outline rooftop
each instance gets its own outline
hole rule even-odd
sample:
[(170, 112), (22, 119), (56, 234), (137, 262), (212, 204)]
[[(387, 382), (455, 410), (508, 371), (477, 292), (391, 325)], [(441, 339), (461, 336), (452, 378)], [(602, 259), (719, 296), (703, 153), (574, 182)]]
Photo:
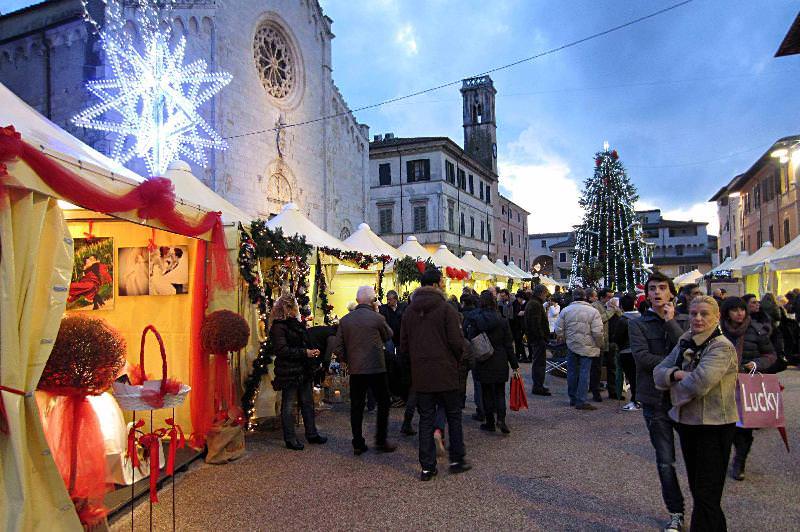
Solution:
[(427, 146), (432, 147), (440, 147), (449, 149), (459, 157), (467, 161), (475, 168), (483, 170), (486, 175), (497, 177), (497, 175), (478, 161), (465, 152), (462, 147), (448, 137), (396, 137), (392, 136), (388, 138), (376, 135), (381, 140), (374, 140), (369, 143), (370, 155), (374, 152), (380, 152), (384, 151), (391, 152), (391, 148), (410, 148)]
[(529, 234), (528, 237), (530, 240), (539, 239), (545, 239), (555, 237), (562, 237), (566, 238), (570, 233), (568, 230), (563, 232), (547, 233), (543, 233)]
[(661, 257), (653, 257), (652, 260), (654, 265), (669, 265), (692, 264), (712, 264), (711, 253), (702, 255), (693, 255)]
[(775, 54), (775, 57), (778, 57), (792, 55), (800, 53), (800, 12), (792, 24)]
[(556, 243), (550, 246), (550, 249), (561, 248), (563, 247), (570, 248), (574, 247), (576, 244), (576, 236), (575, 232), (571, 232), (565, 240)]

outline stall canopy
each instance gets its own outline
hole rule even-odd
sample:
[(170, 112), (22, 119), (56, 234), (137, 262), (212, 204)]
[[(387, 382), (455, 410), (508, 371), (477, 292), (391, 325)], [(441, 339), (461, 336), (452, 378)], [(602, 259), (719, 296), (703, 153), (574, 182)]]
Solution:
[(678, 276), (674, 278), (674, 284), (679, 287), (694, 283), (698, 283), (703, 277), (703, 274), (697, 269), (685, 273)]
[(301, 213), (299, 207), (294, 203), (289, 203), (284, 205), (280, 213), (265, 224), (271, 231), (280, 228), (285, 236), (289, 236), (300, 235), (305, 237), (307, 243), (316, 247), (325, 247), (342, 250), (350, 250), (349, 246), (326, 232), (317, 226)]
[(495, 276), (503, 278), (510, 278), (510, 273), (504, 268), (499, 268), (496, 264), (491, 262), (487, 255), (482, 255), (480, 261), (482, 264), (486, 265), (488, 270), (492, 271)]
[[(770, 260), (771, 256), (775, 254), (775, 248), (771, 242), (767, 241), (755, 252), (740, 262), (735, 269), (740, 271), (742, 276), (752, 275), (759, 272), (762, 268), (766, 260)], [(738, 272), (734, 272), (735, 276)]]
[(174, 185), (176, 196), (197, 204), (208, 210), (221, 212), (223, 223), (241, 223), (247, 226), (253, 218), (243, 211), (223, 198), (203, 183), (192, 174), (189, 164), (183, 161), (175, 161), (170, 164), (164, 177), (168, 178)]
[[(34, 110), (1, 83), (0, 84), (0, 127), (12, 125), (24, 141), (35, 147), (54, 163), (79, 176), (101, 190), (117, 195), (129, 193), (146, 179), (78, 140)], [(31, 166), (20, 159), (7, 162), (8, 174), (5, 178), (7, 184), (35, 191), (57, 199), (66, 199), (64, 195), (50, 187)], [(176, 185), (175, 210), (187, 219), (199, 219), (210, 210), (200, 207), (201, 202), (193, 199), (187, 186), (182, 191), (188, 198), (177, 192)], [(128, 212), (114, 212), (116, 217), (157, 228), (170, 230), (155, 218), (141, 219), (135, 210)], [(210, 233), (199, 237), (209, 239)]]
[(505, 271), (506, 273), (505, 275), (511, 278), (518, 279), (522, 279), (522, 277), (515, 271), (511, 269), (503, 263), (501, 259), (498, 258), (495, 262), (495, 266), (501, 270)]
[(519, 275), (521, 279), (531, 279), (532, 275), (528, 272), (527, 272), (516, 266), (515, 262), (511, 261), (508, 266), (508, 269), (515, 273)]
[(551, 277), (546, 275), (539, 275), (539, 282), (550, 290), (553, 291), (556, 286), (563, 286), (563, 285)]
[(426, 260), (432, 256), (424, 247), (420, 245), (416, 237), (410, 234), (402, 245), (397, 248), (400, 253), (404, 256), (408, 256), (417, 260)]
[(449, 267), (470, 272), (474, 269), (464, 261), (449, 251), (446, 245), (443, 244), (439, 246), (436, 252), (431, 255), (431, 258), (435, 265), (441, 268)]
[[(710, 274), (722, 272), (727, 270), (732, 272), (732, 275), (738, 275), (741, 270), (742, 265), (750, 256), (747, 251), (742, 251), (738, 257), (734, 259), (729, 262), (727, 259), (719, 266), (711, 270)], [(725, 262), (728, 262), (726, 266)]]
[(710, 275), (722, 271), (729, 270), (731, 265), (735, 259), (729, 256), (724, 261), (714, 268), (705, 275)]
[(775, 252), (776, 253), (769, 258), (770, 269), (775, 270), (783, 270), (796, 269), (800, 268), (800, 235), (787, 244)]
[(471, 251), (466, 251), (461, 259), (467, 264), (468, 264), (473, 272), (473, 277), (485, 279), (497, 274), (490, 264), (486, 264), (477, 259)]
[(403, 254), (382, 239), (372, 231), (369, 225), (365, 223), (361, 223), (356, 231), (343, 242), (352, 249), (362, 253), (379, 256), (389, 256), (393, 259), (401, 258)]

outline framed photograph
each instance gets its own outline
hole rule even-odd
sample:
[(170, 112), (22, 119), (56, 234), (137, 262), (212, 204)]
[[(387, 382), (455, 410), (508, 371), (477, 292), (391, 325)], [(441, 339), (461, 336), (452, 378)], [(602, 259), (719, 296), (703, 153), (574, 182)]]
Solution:
[(188, 294), (189, 288), (189, 255), (187, 246), (161, 246), (149, 253), (149, 295), (165, 295)]
[(114, 299), (114, 256), (113, 239), (108, 237), (74, 239), (74, 261), (72, 277), (67, 302), (67, 310), (108, 310), (113, 309)]
[(146, 247), (118, 248), (118, 294), (120, 297), (149, 295), (149, 253)]

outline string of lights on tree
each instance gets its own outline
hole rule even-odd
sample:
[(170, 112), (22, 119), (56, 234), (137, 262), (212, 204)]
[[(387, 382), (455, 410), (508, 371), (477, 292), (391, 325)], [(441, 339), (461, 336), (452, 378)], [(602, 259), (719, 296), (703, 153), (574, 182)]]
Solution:
[[(84, 18), (97, 33), (111, 74), (108, 78), (92, 80), (86, 84), (87, 89), (99, 101), (72, 117), (75, 125), (114, 134), (111, 157), (124, 165), (136, 158), (144, 160), (150, 176), (163, 175), (171, 161), (184, 157), (203, 167), (207, 166), (206, 150), (227, 148), (227, 143), (201, 115), (201, 107), (233, 79), (228, 72), (209, 72), (207, 63), (201, 59), (185, 63), (186, 39), (181, 35), (174, 46), (169, 45), (173, 37), (171, 25), (160, 23), (168, 20), (174, 1), (155, 2), (150, 0), (98, 0), (103, 10), (102, 27), (90, 13), (89, 0), (81, 0)], [(126, 19), (124, 13), (126, 3), (133, 8), (141, 38), (139, 44), (125, 29)]]
[(585, 181), (580, 203), (585, 212), (582, 224), (576, 229), (576, 250), (572, 263), (569, 286), (597, 286), (602, 283), (606, 287), (621, 291), (631, 291), (642, 282), (652, 266), (649, 262), (649, 245), (644, 239), (641, 224), (634, 210), (634, 203), (639, 199), (636, 190), (630, 181), (616, 151), (610, 149), (606, 142), (602, 151), (596, 153), (594, 175)]

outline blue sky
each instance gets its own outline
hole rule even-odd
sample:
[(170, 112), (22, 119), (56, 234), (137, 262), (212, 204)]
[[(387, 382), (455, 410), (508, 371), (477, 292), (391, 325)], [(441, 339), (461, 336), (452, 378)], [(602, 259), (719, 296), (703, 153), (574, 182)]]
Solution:
[[(584, 179), (592, 174), (593, 156), (606, 140), (617, 150), (641, 196), (639, 207), (659, 207), (669, 216), (711, 221), (710, 232), (716, 232), (715, 207), (705, 201), (733, 176), (747, 169), (778, 137), (800, 133), (800, 102), (796, 87), (800, 78), (800, 56), (775, 59), (774, 54), (800, 6), (795, 0), (697, 0), (683, 7), (605, 37), (492, 75), (497, 89), (498, 147), (502, 189), (531, 212), (530, 232), (567, 230), (581, 218), (576, 202)], [(558, 46), (673, 4), (675, 1), (598, 0), (547, 1), (541, 0), (323, 0), (323, 9), (334, 21), (333, 67), (335, 80), (352, 109), (455, 80)], [(462, 144), (461, 103), (457, 85), (358, 114), (357, 118), (371, 127), (371, 134), (393, 132), (399, 136), (447, 135)], [(0, 0), (2, 12), (34, 2), (19, 0)]]

